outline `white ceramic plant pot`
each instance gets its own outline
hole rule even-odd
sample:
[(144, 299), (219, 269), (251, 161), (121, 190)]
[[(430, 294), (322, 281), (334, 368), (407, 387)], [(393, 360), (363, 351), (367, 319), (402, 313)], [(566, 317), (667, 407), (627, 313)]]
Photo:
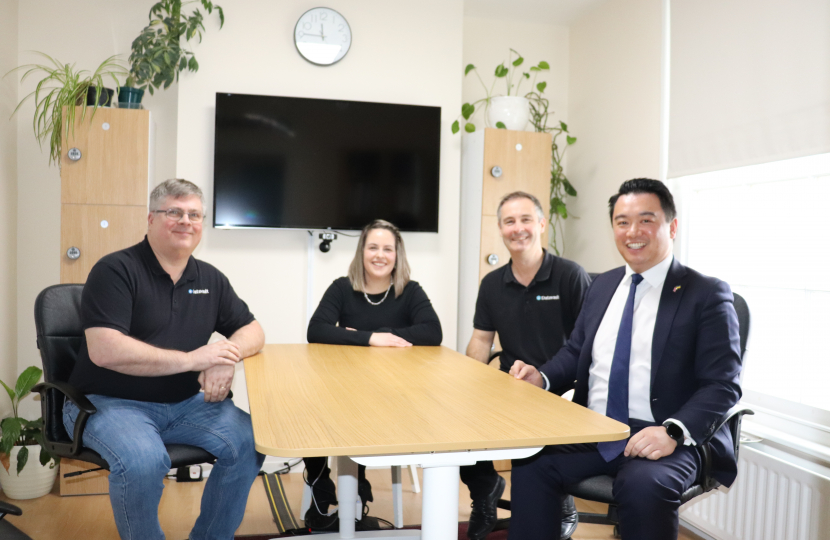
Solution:
[(513, 96), (501, 96), (491, 98), (487, 113), (488, 125), (495, 128), (498, 122), (503, 122), (507, 130), (524, 130), (529, 120), (529, 103), (527, 99), (523, 97)]
[(40, 445), (27, 445), (29, 452), (29, 458), (23, 470), (17, 475), (17, 455), (22, 446), (13, 446), (10, 457), (10, 465), (8, 473), (4, 467), (0, 466), (0, 486), (7, 497), (20, 500), (37, 498), (47, 494), (52, 490), (58, 470), (52, 461), (44, 467), (39, 463)]

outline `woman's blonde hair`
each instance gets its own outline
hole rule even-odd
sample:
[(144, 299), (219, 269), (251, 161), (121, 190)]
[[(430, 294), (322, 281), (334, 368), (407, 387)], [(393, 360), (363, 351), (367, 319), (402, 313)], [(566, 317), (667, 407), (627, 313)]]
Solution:
[(359, 239), (355, 256), (349, 267), (348, 277), (354, 290), (358, 292), (365, 292), (365, 278), (363, 262), (363, 253), (369, 232), (376, 229), (382, 229), (390, 231), (395, 239), (396, 262), (391, 275), (394, 286), (395, 297), (399, 297), (410, 280), (410, 267), (407, 260), (405, 249), (400, 230), (390, 222), (378, 219), (373, 221), (364, 227)]

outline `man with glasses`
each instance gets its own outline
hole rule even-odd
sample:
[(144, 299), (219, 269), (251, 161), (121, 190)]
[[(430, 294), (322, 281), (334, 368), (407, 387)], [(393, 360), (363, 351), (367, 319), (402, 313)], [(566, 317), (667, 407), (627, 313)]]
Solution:
[[(237, 362), (259, 351), (264, 343), (264, 333), (244, 302), (235, 293), (227, 278), (212, 266), (191, 256), (201, 238), (204, 214), (201, 188), (184, 179), (167, 180), (151, 192), (147, 235), (141, 243), (103, 257), (91, 271), (83, 291), (81, 309), (85, 338), (69, 382), (86, 394), (97, 410), (86, 423), (83, 444), (99, 453), (110, 465), (109, 492), (117, 528), (122, 539), (164, 540), (158, 517), (158, 508), (170, 462), (164, 444), (173, 443), (202, 447), (217, 458), (203, 493), (201, 513), (188, 539), (192, 540), (231, 539), (243, 517), (251, 486), (265, 457), (255, 451), (250, 416), (227, 399)], [(79, 411), (69, 400), (64, 407), (64, 425), (71, 435)], [(207, 344), (214, 331), (228, 338)]]

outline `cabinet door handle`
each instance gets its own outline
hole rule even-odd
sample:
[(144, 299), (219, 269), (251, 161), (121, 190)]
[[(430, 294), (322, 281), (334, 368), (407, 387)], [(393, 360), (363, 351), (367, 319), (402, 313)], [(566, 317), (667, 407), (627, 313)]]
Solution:
[(73, 246), (68, 249), (66, 253), (67, 257), (71, 260), (76, 260), (80, 257), (81, 253), (79, 249), (78, 248)]
[(494, 178), (499, 178), (502, 174), (502, 170), (500, 166), (493, 166), (490, 172), (491, 174)]
[(493, 254), (488, 255), (487, 260), (488, 264), (494, 266), (498, 264), (499, 260), (499, 259), (498, 255), (493, 253)]

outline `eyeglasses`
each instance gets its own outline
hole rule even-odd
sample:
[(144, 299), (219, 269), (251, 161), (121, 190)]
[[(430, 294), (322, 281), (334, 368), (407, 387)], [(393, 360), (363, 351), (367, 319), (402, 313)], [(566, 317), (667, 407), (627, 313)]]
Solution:
[(173, 221), (180, 221), (183, 217), (186, 214), (191, 222), (198, 223), (202, 221), (205, 214), (195, 211), (186, 212), (180, 208), (173, 207), (165, 210), (156, 210), (152, 213), (163, 213), (169, 219)]

